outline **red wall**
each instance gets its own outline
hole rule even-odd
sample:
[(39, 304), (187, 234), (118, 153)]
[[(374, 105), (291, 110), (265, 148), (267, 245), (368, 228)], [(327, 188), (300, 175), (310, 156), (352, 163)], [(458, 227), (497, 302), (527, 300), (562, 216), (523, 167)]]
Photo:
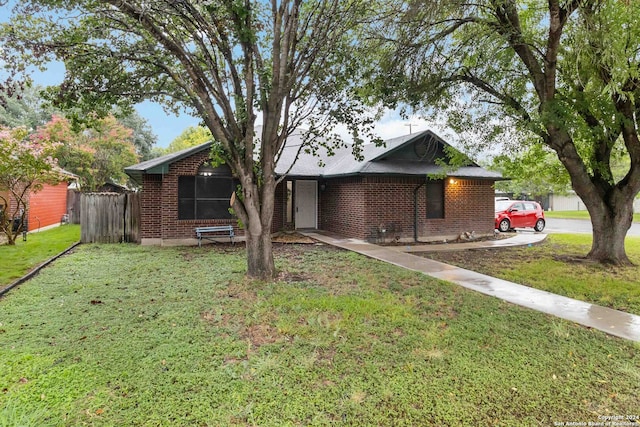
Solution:
[(67, 213), (67, 199), (68, 183), (60, 183), (56, 185), (45, 184), (41, 190), (30, 195), (29, 200), (28, 219), (29, 231), (55, 224), (59, 224), (63, 215)]

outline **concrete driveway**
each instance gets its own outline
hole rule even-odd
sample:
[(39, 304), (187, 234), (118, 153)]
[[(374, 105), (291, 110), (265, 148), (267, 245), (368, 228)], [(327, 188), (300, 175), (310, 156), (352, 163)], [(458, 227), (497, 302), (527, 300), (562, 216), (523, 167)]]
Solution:
[[(546, 218), (546, 226), (544, 232), (547, 233), (592, 233), (592, 229), (591, 222), (588, 220), (570, 219)], [(640, 236), (640, 223), (633, 223), (626, 236)]]

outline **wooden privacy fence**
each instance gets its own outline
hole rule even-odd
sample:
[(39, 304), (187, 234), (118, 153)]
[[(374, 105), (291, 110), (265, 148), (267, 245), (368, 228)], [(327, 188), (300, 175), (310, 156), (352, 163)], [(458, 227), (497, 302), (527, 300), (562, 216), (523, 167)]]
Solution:
[(139, 242), (140, 206), (140, 200), (139, 193), (127, 193), (123, 194), (113, 193), (84, 193), (80, 195), (81, 229), (81, 243), (104, 243)]
[(67, 206), (68, 222), (72, 224), (81, 224), (80, 206), (81, 192), (77, 190), (72, 189), (67, 191)]

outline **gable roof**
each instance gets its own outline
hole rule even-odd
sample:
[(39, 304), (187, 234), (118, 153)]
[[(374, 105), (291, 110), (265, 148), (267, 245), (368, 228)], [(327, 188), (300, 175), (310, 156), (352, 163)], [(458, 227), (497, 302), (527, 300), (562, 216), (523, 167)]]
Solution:
[[(288, 139), (276, 166), (276, 174), (300, 178), (328, 178), (359, 175), (388, 175), (417, 176), (444, 173), (448, 176), (454, 176), (462, 178), (499, 180), (504, 179), (500, 173), (489, 171), (475, 164), (458, 168), (454, 171), (446, 171), (434, 162), (434, 158), (422, 159), (413, 154), (414, 145), (426, 140), (440, 153), (447, 147), (452, 147), (438, 136), (429, 130), (388, 140), (381, 145), (369, 144), (362, 145), (361, 159), (356, 159), (350, 147), (338, 149), (331, 156), (326, 148), (319, 147), (314, 154), (301, 149), (303, 142), (303, 131), (297, 130)], [(142, 183), (142, 174), (163, 174), (168, 172), (169, 165), (190, 156), (211, 148), (212, 142), (200, 145), (153, 159), (125, 168), (125, 172), (136, 181)]]
[(453, 171), (446, 171), (434, 161), (437, 156), (422, 159), (413, 154), (415, 144), (424, 143), (432, 144), (434, 152), (443, 153), (447, 148), (456, 150), (434, 133), (428, 130), (413, 134), (402, 136), (385, 141), (383, 145), (367, 144), (363, 145), (361, 153), (362, 159), (356, 159), (351, 148), (343, 148), (335, 151), (333, 156), (329, 155), (326, 149), (320, 148), (315, 156), (309, 153), (301, 152), (295, 164), (291, 165), (294, 160), (302, 139), (300, 133), (287, 140), (287, 146), (277, 164), (276, 173), (280, 175), (285, 174), (294, 177), (318, 177), (331, 178), (344, 176), (365, 175), (392, 175), (415, 176), (441, 174), (463, 178), (499, 180), (504, 179), (500, 173), (489, 171), (472, 162), (467, 166), (460, 167)]

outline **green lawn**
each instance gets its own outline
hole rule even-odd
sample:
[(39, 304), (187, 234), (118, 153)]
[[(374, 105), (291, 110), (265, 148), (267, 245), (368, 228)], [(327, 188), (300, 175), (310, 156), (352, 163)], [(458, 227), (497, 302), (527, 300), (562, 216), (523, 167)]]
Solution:
[(66, 225), (39, 232), (32, 232), (27, 235), (27, 241), (24, 242), (21, 235), (18, 239), (15, 246), (4, 245), (0, 245), (0, 285), (0, 289), (23, 276), (35, 266), (62, 252), (74, 243), (80, 240), (80, 225)]
[[(589, 212), (585, 210), (586, 211), (544, 211), (545, 217), (551, 218), (572, 219), (582, 219), (589, 220), (590, 218)], [(640, 222), (640, 213), (635, 213), (633, 221), (636, 222)]]
[(535, 426), (566, 422), (597, 422), (600, 416), (638, 414), (640, 345), (617, 338), (358, 255), (324, 246), (276, 246), (276, 260), (282, 272), (276, 282), (247, 281), (243, 247), (218, 245), (201, 248), (163, 248), (115, 245), (82, 245), (0, 300), (0, 426), (248, 426), (346, 426), (428, 425), (439, 426)]
[(425, 256), (486, 274), (554, 293), (640, 315), (640, 287), (638, 280), (640, 271), (640, 237), (627, 237), (625, 246), (628, 256), (636, 266), (622, 267), (586, 262), (582, 259), (590, 250), (592, 238), (590, 234), (552, 234), (541, 244), (530, 247), (519, 247), (496, 250), (492, 249), (448, 254), (442, 253), (430, 253)]

